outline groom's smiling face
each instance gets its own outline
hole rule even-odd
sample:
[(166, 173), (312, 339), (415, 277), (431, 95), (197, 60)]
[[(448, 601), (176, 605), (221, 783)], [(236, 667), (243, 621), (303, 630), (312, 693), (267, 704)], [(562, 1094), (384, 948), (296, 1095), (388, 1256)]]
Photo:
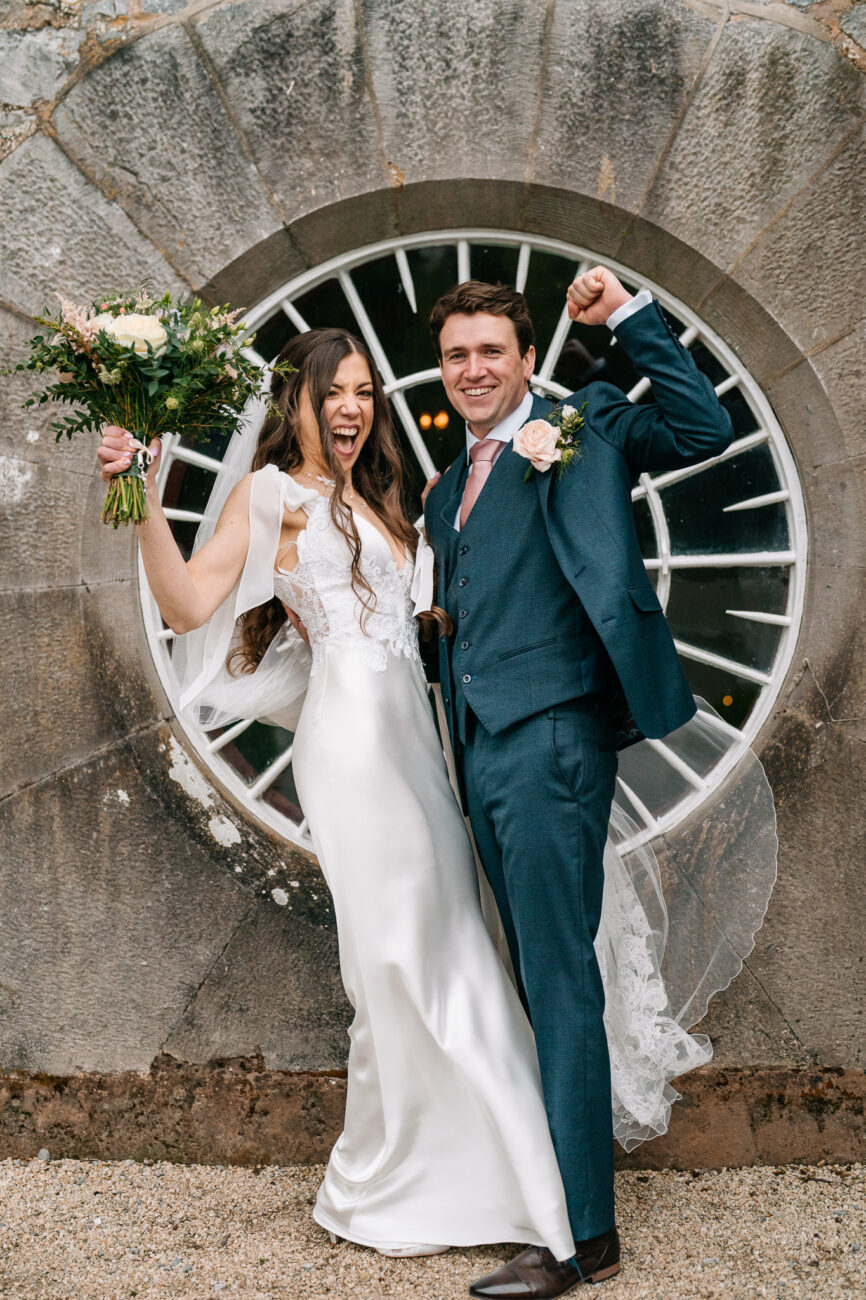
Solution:
[(515, 326), (510, 317), (481, 312), (471, 314), (455, 313), (446, 318), (439, 337), (442, 379), (450, 402), (465, 420), (476, 437), (483, 438), (518, 406), (526, 393), (535, 364), (535, 350), (532, 346), (521, 357)]

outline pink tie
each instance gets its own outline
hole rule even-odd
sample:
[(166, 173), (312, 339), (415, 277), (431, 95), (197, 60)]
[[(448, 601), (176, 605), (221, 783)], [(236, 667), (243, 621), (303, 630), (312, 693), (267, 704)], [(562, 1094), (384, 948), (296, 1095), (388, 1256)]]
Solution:
[(465, 526), (469, 516), (489, 476), (496, 458), (504, 444), (500, 440), (488, 438), (477, 442), (470, 448), (469, 453), (472, 465), (463, 493), (460, 512), (460, 526), (462, 530)]

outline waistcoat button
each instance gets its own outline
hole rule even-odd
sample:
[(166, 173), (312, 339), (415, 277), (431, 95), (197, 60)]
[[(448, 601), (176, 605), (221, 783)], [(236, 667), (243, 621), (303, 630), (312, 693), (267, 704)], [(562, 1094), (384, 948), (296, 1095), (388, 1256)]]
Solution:
[(470, 674), (465, 674), (462, 679), (463, 683), (466, 684), (470, 683), (472, 679)]
[(468, 616), (468, 611), (464, 609), (459, 610), (459, 617), (462, 619)]
[(458, 587), (463, 587), (467, 585), (468, 579), (465, 577), (461, 577), (458, 582)]

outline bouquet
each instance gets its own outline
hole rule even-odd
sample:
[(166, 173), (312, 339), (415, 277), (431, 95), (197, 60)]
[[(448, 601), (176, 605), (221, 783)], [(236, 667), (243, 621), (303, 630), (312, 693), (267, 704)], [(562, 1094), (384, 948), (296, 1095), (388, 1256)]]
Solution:
[(524, 481), (528, 481), (534, 471), (547, 472), (553, 464), (557, 464), (560, 476), (573, 460), (581, 456), (579, 432), (584, 425), (583, 411), (586, 405), (585, 401), (579, 411), (570, 405), (556, 406), (549, 412), (547, 418), (528, 421), (515, 434), (513, 440), (513, 450), (530, 461), (524, 476)]
[(102, 521), (113, 526), (144, 521), (149, 517), (144, 480), (152, 458), (147, 442), (169, 431), (190, 439), (217, 434), (227, 438), (234, 432), (246, 402), (258, 393), (261, 385), (261, 370), (239, 350), (243, 327), (235, 323), (240, 312), (221, 307), (206, 308), (197, 298), (175, 302), (168, 293), (157, 300), (141, 290), (80, 307), (59, 295), (60, 315), (36, 317), (51, 335), (36, 335), (30, 342), (31, 356), (14, 370), (57, 371), (57, 379), (25, 402), (25, 407), (48, 402), (67, 403), (78, 408), (52, 424), (57, 440), (83, 432), (98, 432), (103, 424), (115, 424), (132, 432), (135, 454), (129, 467), (112, 478), (101, 514)]

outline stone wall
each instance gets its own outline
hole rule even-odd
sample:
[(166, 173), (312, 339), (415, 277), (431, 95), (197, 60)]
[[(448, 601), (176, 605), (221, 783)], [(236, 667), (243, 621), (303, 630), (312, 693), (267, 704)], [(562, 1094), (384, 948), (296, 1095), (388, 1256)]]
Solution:
[[(863, 1104), (862, 673), (864, 297), (863, 230), (866, 4), (695, 0), (252, 0), (99, 0), (37, 4), (0, 0), (0, 365), (16, 361), (54, 289), (78, 299), (144, 280), (245, 306), (322, 259), (394, 234), (472, 226), (522, 230), (589, 246), (669, 288), (729, 343), (761, 385), (791, 443), (805, 491), (811, 539), (806, 614), (794, 665), (758, 743), (778, 801), (780, 880), (752, 957), (701, 1025), (715, 1041), (715, 1063), (689, 1082), (688, 1097), (701, 1098), (641, 1160), (716, 1164), (792, 1156), (857, 1155)], [(51, 1153), (255, 1160), (320, 1156), (337, 1129), (348, 1011), (340, 986), (330, 904), (317, 866), (260, 826), (196, 769), (155, 675), (139, 612), (134, 537), (107, 534), (97, 521), (102, 490), (86, 443), (55, 449), (46, 413), (20, 410), (30, 385), (15, 375), (0, 388), (0, 536), (4, 558), (0, 611), (3, 678), (0, 915), (0, 1150), (23, 1155), (51, 1136)]]

